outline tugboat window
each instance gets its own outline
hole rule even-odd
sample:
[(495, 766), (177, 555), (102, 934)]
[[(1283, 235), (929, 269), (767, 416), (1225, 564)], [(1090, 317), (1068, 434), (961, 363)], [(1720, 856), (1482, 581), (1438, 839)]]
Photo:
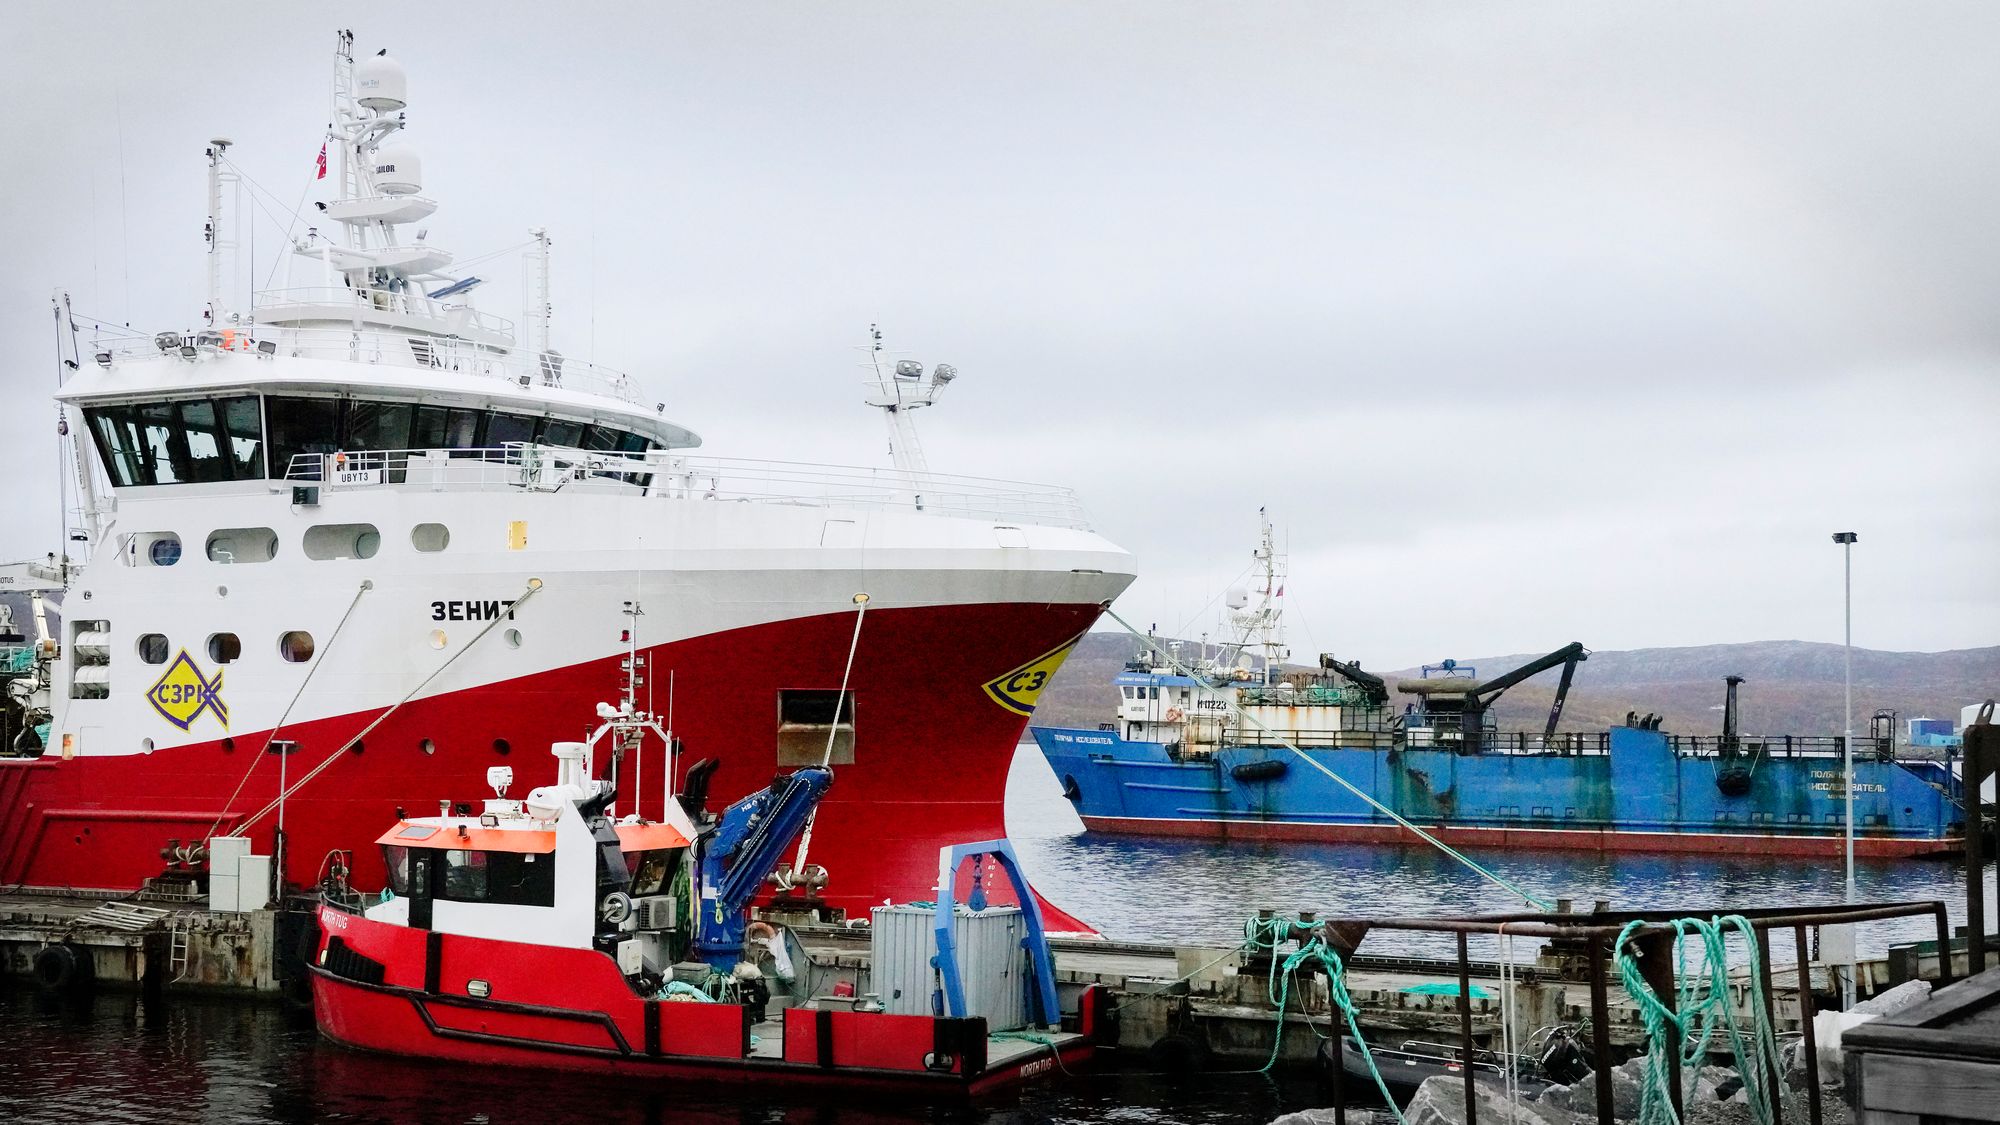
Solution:
[(232, 633), (219, 633), (209, 636), (207, 643), (207, 650), (211, 660), (219, 664), (225, 664), (233, 662), (239, 658), (241, 653), (241, 645), (239, 637)]
[(443, 875), (444, 884), (441, 893), (436, 897), (457, 901), (486, 901), (488, 888), (487, 869), (488, 852), (452, 849), (446, 851)]
[(151, 665), (160, 665), (165, 663), (169, 657), (169, 643), (164, 635), (156, 633), (142, 634), (138, 639), (138, 655), (142, 662)]
[(388, 878), (389, 889), (397, 895), (405, 896), (409, 895), (409, 848), (405, 846), (383, 845), (383, 852)]
[(302, 631), (289, 631), (281, 636), (279, 645), (282, 658), (287, 662), (302, 663), (311, 659), (314, 649), (314, 642), (310, 633)]

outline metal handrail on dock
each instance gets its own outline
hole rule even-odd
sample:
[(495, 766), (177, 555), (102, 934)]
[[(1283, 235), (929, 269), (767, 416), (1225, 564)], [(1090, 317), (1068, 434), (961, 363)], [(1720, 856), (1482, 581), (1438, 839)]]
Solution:
[[(1601, 1125), (1615, 1121), (1610, 1032), (1611, 974), (1621, 938), (1638, 952), (1641, 973), (1656, 997), (1676, 995), (1674, 944), (1681, 932), (1675, 923), (1690, 912), (1604, 911), (1587, 914), (1528, 912), (1445, 918), (1404, 917), (1327, 919), (1317, 928), (1330, 941), (1344, 935), (1344, 953), (1352, 953), (1375, 930), (1446, 934), (1457, 937), (1459, 1049), (1469, 1059), (1474, 1051), (1469, 937), (1473, 935), (1543, 938), (1582, 948), (1587, 956), (1597, 1116)], [(1759, 978), (1765, 1018), (1775, 1024), (1775, 1001), (1772, 983), (1771, 940), (1774, 932), (1792, 930), (1799, 965), (1810, 964), (1809, 928), (1930, 915), (1942, 947), (1949, 949), (1950, 923), (1944, 902), (1934, 900), (1799, 908), (1758, 908), (1727, 911), (1747, 920), (1757, 939), (1751, 971)], [(1810, 974), (1798, 971), (1795, 984), (1806, 1071), (1810, 1125), (1821, 1125), (1822, 1111)], [(1674, 1119), (1682, 1119), (1682, 1081), (1679, 1050), (1669, 1051), (1669, 1090)], [(1781, 1077), (1773, 1068), (1764, 1081), (1773, 1120), (1781, 1119)], [(1464, 1075), (1466, 1125), (1477, 1125), (1475, 1076), (1468, 1067)], [(1938, 984), (1949, 984), (1954, 977), (1950, 957), (1941, 957)], [(1345, 1096), (1336, 1085), (1336, 1123), (1346, 1125)], [(1335, 1037), (1332, 1048), (1339, 1068), (1340, 1037)]]

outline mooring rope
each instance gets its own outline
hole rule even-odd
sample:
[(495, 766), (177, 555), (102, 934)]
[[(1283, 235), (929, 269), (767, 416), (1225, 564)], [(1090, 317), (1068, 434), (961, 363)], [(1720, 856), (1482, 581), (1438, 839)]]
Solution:
[[(829, 725), (828, 735), (820, 768), (830, 769), (842, 712), (847, 706), (849, 683), (870, 596), (864, 592), (855, 594), (852, 600), (856, 607), (856, 618), (840, 686), (835, 702), (833, 720)], [(793, 871), (803, 878), (819, 805), (815, 805), (809, 815), (802, 831)]]
[[(1642, 973), (1636, 948), (1627, 945), (1630, 937), (1649, 923), (1634, 921), (1623, 927), (1614, 945), (1615, 962), (1623, 985), (1638, 1006), (1647, 1035), (1646, 1069), (1642, 1084), (1639, 1125), (1680, 1125), (1673, 1108), (1669, 1071), (1671, 1052), (1677, 1052), (1685, 1082), (1690, 1081), (1709, 1054), (1709, 1044), (1718, 1026), (1725, 1031), (1740, 1074), (1747, 1103), (1757, 1125), (1775, 1125), (1768, 1076), (1784, 1073), (1759, 973), (1750, 973), (1748, 1001), (1753, 1012), (1752, 1043), (1748, 1044), (1730, 999), (1726, 941), (1732, 929), (1742, 935), (1753, 967), (1763, 955), (1755, 929), (1743, 915), (1673, 920), (1676, 982), (1672, 1006), (1655, 992)], [(1690, 933), (1699, 939), (1704, 962), (1700, 973), (1688, 972), (1687, 947)], [(1699, 1034), (1690, 1041), (1689, 1030), (1698, 1026)]]
[[(1340, 956), (1317, 932), (1276, 966), (1277, 945), (1291, 936), (1295, 920), (1279, 918), (1250, 918), (1245, 925), (1245, 949), (1269, 953), (1276, 969), (1267, 980), (1267, 994), (1275, 1009), (1276, 1017), (1271, 1054), (1259, 1072), (1268, 1074), (1277, 1064), (1282, 1048), (1285, 1015), (1295, 974), (1310, 962), (1316, 962), (1327, 978), (1329, 997), (1346, 1020), (1348, 1029), (1383, 1099), (1399, 1125), (1408, 1123), (1390, 1092), (1360, 1029), (1358, 1008), (1345, 984), (1346, 968)], [(1306, 1025), (1322, 1038), (1329, 1038), (1312, 1025), (1308, 1017)], [(1333, 1076), (1334, 1081), (1344, 1081), (1344, 1076)]]
[(297, 781), (282, 789), (276, 798), (236, 826), (228, 835), (242, 837), (250, 826), (274, 811), (293, 794), (329, 768), (351, 747), (359, 742), (413, 699), (504, 621), (512, 618), (542, 587), (541, 579), (531, 579), (522, 593), (515, 599), (508, 615), (494, 617), (460, 649), (452, 654), (397, 702), (386, 709), (359, 732), (352, 736)]
[(252, 757), (235, 789), (222, 806), (210, 828), (203, 836), (203, 840), (213, 837), (252, 774), (267, 755), (280, 730), (284, 727), (295, 707), (330, 652), (338, 641), (363, 595), (373, 588), (373, 580), (363, 580), (353, 598), (326, 644), (319, 647), (302, 681), (285, 707), (276, 723), (266, 735), (262, 750)]
[[(1232, 704), (1231, 710), (1240, 718), (1245, 719), (1284, 748), (1394, 822), (1473, 871), (1541, 911), (1552, 911), (1556, 904), (1521, 887), (1481, 865), (1420, 827), (1345, 779), (1245, 710)], [(1193, 678), (1193, 673), (1174, 656), (1159, 646), (1151, 637), (1141, 633), (1108, 607), (1105, 614), (1140, 639), (1178, 673)]]

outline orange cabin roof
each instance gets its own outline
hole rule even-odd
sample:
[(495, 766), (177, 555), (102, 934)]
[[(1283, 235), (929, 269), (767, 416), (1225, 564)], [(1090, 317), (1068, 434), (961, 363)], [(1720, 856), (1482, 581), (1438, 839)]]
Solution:
[(488, 828), (476, 826), (448, 827), (410, 823), (405, 821), (378, 837), (377, 844), (413, 847), (523, 853), (551, 853), (555, 847), (554, 830), (523, 830)]
[(686, 847), (689, 842), (679, 830), (671, 825), (657, 823), (647, 824), (620, 825), (615, 828), (623, 851), (646, 851), (665, 848)]
[[(528, 853), (551, 853), (555, 847), (555, 834), (553, 830), (487, 828), (473, 825), (444, 827), (403, 821), (377, 839), (378, 844), (411, 847)], [(687, 846), (689, 842), (677, 828), (665, 824), (636, 824), (615, 826), (622, 851), (646, 851)]]

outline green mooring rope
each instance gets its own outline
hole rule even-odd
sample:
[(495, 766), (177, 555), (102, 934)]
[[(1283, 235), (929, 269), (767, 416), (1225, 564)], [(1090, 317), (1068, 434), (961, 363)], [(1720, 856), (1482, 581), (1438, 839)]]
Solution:
[[(1277, 1012), (1271, 1055), (1258, 1073), (1269, 1073), (1277, 1063), (1282, 1046), (1284, 1020), (1293, 978), (1301, 967), (1315, 960), (1326, 974), (1330, 997), (1347, 1020), (1348, 1026), (1379, 1091), (1399, 1125), (1407, 1125), (1404, 1115), (1391, 1095), (1360, 1030), (1356, 1005), (1345, 986), (1345, 966), (1337, 952), (1316, 935), (1284, 959), (1279, 971), (1272, 974), (1267, 983), (1267, 993)], [(1278, 945), (1289, 938), (1294, 922), (1290, 919), (1253, 917), (1245, 922), (1245, 951), (1269, 953), (1276, 960)], [(1330, 1038), (1307, 1019), (1307, 1026), (1322, 1039)]]
[[(1671, 1009), (1642, 977), (1636, 949), (1628, 946), (1628, 939), (1647, 924), (1638, 920), (1627, 924), (1614, 945), (1616, 963), (1623, 985), (1639, 1006), (1647, 1035), (1647, 1063), (1642, 1085), (1640, 1125), (1679, 1125), (1672, 1108), (1668, 1051), (1678, 1051), (1685, 1081), (1706, 1060), (1711, 1040), (1718, 1028), (1724, 1031), (1739, 1069), (1749, 1107), (1757, 1125), (1773, 1125), (1768, 1075), (1783, 1072), (1760, 975), (1754, 972), (1748, 976), (1753, 1025), (1747, 1032), (1755, 1041), (1748, 1046), (1729, 997), (1726, 940), (1733, 929), (1744, 938), (1753, 967), (1762, 955), (1756, 931), (1743, 915), (1727, 915), (1704, 920), (1691, 918), (1673, 920), (1677, 984)], [(1704, 962), (1699, 973), (1689, 973), (1686, 938), (1698, 937)]]

